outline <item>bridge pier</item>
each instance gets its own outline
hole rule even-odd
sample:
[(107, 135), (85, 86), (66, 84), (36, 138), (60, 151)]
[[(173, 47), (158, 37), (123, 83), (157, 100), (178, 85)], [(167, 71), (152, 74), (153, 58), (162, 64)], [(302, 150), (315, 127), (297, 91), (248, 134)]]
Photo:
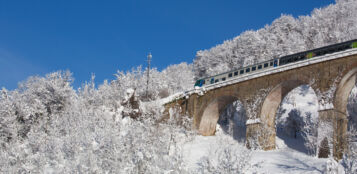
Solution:
[(247, 148), (260, 148), (264, 150), (272, 150), (276, 148), (275, 143), (275, 138), (276, 134), (275, 130), (272, 129), (268, 127), (263, 123), (257, 122), (258, 123), (247, 124), (246, 127), (246, 144)]
[[(339, 111), (335, 109), (328, 109), (324, 110), (320, 110), (319, 113), (318, 134), (317, 141), (317, 154), (319, 158), (326, 158), (332, 155), (336, 159), (341, 159), (344, 153), (347, 148), (347, 123), (348, 121), (345, 113)], [(326, 149), (326, 141), (327, 139), (328, 149)]]
[(254, 124), (247, 124), (246, 127), (246, 144), (247, 148), (254, 148), (260, 146), (258, 145), (262, 143), (259, 142), (259, 132), (261, 125), (260, 123), (256, 123)]

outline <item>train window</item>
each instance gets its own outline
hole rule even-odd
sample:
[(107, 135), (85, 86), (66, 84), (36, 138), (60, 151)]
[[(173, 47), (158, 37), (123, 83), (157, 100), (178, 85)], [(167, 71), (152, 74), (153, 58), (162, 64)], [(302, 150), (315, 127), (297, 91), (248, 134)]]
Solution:
[(217, 79), (216, 78), (215, 83), (219, 82), (219, 79)]
[(258, 65), (258, 69), (262, 69), (262, 65)]
[(351, 47), (353, 48), (357, 48), (357, 42), (353, 42)]
[(307, 54), (306, 56), (308, 59), (314, 57), (314, 53), (312, 52), (308, 53)]
[(264, 64), (264, 68), (268, 67), (268, 65), (270, 64), (266, 63)]
[(211, 82), (209, 83), (213, 84), (214, 82), (214, 78), (211, 78)]
[(237, 76), (238, 75), (238, 71), (236, 71), (235, 73), (234, 71), (234, 76)]
[(276, 58), (274, 61), (274, 67), (277, 67), (278, 65), (278, 60)]
[(194, 86), (199, 86), (199, 80), (197, 80)]
[(304, 55), (300, 55), (299, 59), (302, 60), (306, 57)]
[(229, 73), (228, 77), (232, 77), (232, 73)]
[(223, 79), (222, 77), (222, 81), (225, 81), (226, 80), (225, 76)]
[(250, 68), (248, 68), (244, 71), (247, 73), (250, 72)]
[(252, 71), (255, 71), (256, 70), (256, 66), (254, 66), (253, 68), (252, 66)]
[(244, 70), (240, 70), (240, 74), (244, 74)]
[(273, 66), (273, 62), (271, 60), (270, 65), (271, 66)]

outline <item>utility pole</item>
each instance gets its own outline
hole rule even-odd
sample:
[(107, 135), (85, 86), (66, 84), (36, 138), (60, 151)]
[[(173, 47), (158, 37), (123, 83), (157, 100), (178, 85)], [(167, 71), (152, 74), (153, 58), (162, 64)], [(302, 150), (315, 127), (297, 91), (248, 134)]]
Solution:
[(147, 57), (148, 66), (147, 73), (147, 80), (146, 93), (146, 97), (148, 100), (148, 89), (149, 85), (150, 71), (150, 64), (152, 56), (150, 52)]

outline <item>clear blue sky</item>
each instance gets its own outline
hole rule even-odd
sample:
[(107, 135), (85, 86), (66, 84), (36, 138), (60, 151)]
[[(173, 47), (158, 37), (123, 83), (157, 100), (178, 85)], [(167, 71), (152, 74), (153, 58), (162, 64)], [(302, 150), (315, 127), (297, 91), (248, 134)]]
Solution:
[(151, 51), (153, 55), (152, 65), (160, 70), (171, 64), (185, 62), (192, 63), (197, 50), (210, 48), (236, 36), (247, 29), (258, 29), (271, 22), (282, 14), (291, 14), (297, 16), (310, 14), (313, 8), (325, 6), (334, 2), (334, 0), (275, 0), (271, 1), (263, 0), (250, 1), (228, 0), (162, 0), (158, 1), (140, 0), (114, 0), (110, 1), (72, 0), (51, 1), (45, 0), (0, 0), (0, 88), (16, 89), (18, 83), (33, 75), (43, 75), (50, 72), (67, 69), (73, 72), (75, 80), (74, 86), (78, 87), (84, 82), (89, 80), (92, 72), (96, 75), (96, 82), (101, 84), (104, 79), (112, 80), (117, 70), (128, 70), (139, 65), (146, 66), (146, 54)]

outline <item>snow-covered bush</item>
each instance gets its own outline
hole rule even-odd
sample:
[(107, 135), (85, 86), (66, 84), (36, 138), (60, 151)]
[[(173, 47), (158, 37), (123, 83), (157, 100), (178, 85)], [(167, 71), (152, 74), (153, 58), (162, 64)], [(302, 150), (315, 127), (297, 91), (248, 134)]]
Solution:
[(253, 167), (250, 165), (251, 155), (251, 151), (244, 147), (244, 145), (240, 145), (230, 142), (227, 138), (222, 137), (216, 141), (220, 142), (219, 148), (209, 153), (208, 156), (202, 157), (198, 164), (199, 166), (196, 173), (207, 173), (218, 174), (243, 173)]
[(343, 167), (344, 166), (342, 166), (336, 161), (332, 158), (329, 158), (326, 163), (326, 167), (324, 173), (327, 174), (345, 174)]

